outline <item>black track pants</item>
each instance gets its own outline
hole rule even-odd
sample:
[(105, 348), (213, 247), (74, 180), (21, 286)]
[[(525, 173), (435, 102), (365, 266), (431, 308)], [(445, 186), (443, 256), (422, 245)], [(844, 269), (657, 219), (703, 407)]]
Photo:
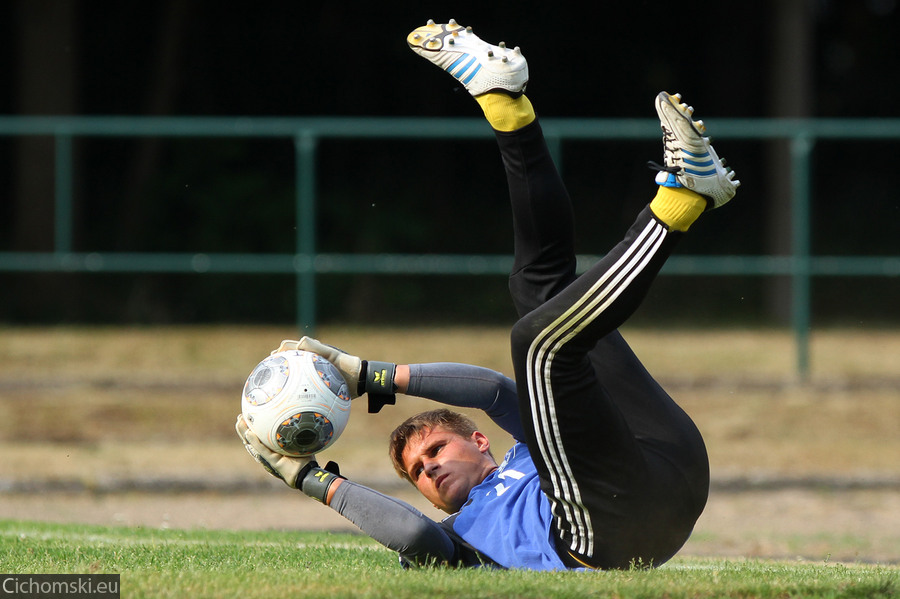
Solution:
[(706, 504), (709, 482), (708, 458), (700, 433), (687, 415), (652, 378), (617, 331), (638, 306), (681, 235), (670, 231), (645, 207), (620, 243), (588, 271), (576, 279), (572, 205), (545, 146), (539, 122), (512, 133), (496, 133), (508, 178), (515, 233), (515, 263), (509, 286), (520, 317), (510, 336), (522, 421), (543, 489), (552, 502), (560, 554), (570, 563), (603, 568), (626, 567), (633, 563), (660, 565), (683, 545)]

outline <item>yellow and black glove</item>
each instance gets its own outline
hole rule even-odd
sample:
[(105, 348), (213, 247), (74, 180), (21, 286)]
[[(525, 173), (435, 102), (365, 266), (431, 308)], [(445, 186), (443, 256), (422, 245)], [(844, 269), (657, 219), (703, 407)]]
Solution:
[(395, 363), (364, 360), (307, 336), (297, 341), (284, 339), (274, 353), (291, 350), (303, 350), (312, 352), (324, 358), (338, 368), (347, 383), (352, 399), (358, 397), (364, 393), (368, 394), (368, 413), (376, 413), (385, 405), (392, 405), (396, 403), (396, 387), (393, 380), (397, 368)]
[(301, 491), (322, 503), (326, 503), (327, 494), (332, 483), (338, 478), (343, 478), (340, 474), (338, 465), (333, 462), (329, 462), (324, 469), (319, 467), (313, 456), (303, 457), (292, 457), (283, 455), (273, 451), (264, 445), (255, 433), (250, 430), (242, 415), (238, 415), (235, 428), (248, 453), (270, 474), (281, 480), (290, 487)]

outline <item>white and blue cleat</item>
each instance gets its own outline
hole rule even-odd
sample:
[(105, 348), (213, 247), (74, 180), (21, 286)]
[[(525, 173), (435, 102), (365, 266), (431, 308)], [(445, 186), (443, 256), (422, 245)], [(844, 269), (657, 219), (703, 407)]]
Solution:
[(725, 161), (719, 158), (711, 144), (702, 120), (694, 121), (692, 117), (694, 109), (681, 101), (681, 94), (671, 95), (665, 92), (659, 92), (655, 104), (663, 133), (664, 153), (664, 164), (657, 176), (656, 181), (660, 185), (672, 187), (684, 187), (706, 197), (709, 201), (710, 209), (720, 207), (729, 201), (735, 194), (741, 182), (735, 179), (735, 173), (725, 165)]
[(408, 44), (413, 51), (440, 67), (459, 81), (471, 95), (476, 96), (486, 93), (500, 91), (514, 96), (523, 93), (529, 80), (527, 63), (519, 48), (508, 49), (503, 41), (497, 46), (486, 43), (474, 34), (471, 27), (465, 28), (452, 19), (446, 24), (437, 24), (430, 19), (427, 24), (412, 31), (407, 38)]

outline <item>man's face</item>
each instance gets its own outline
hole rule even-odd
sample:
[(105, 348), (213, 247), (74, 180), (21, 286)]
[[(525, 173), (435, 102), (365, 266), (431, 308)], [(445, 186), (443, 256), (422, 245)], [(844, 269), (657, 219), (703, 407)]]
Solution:
[(408, 474), (420, 492), (439, 509), (449, 513), (457, 512), (466, 500), (470, 491), (498, 466), (488, 451), (490, 446), (486, 436), (476, 431), (469, 439), (438, 426), (431, 429), (425, 429), (418, 435), (409, 439), (402, 453), (402, 460)]

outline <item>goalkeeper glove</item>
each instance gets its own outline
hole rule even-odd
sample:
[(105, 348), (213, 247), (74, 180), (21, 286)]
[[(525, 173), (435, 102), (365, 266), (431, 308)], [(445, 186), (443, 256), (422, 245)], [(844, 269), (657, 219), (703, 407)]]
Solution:
[(238, 414), (235, 429), (249, 454), (270, 474), (281, 480), (291, 488), (299, 489), (307, 495), (323, 503), (327, 503), (328, 490), (337, 478), (344, 478), (340, 474), (338, 465), (334, 462), (329, 462), (323, 470), (312, 457), (292, 457), (283, 455), (271, 450), (260, 441), (257, 435), (250, 430), (242, 416)]
[(278, 349), (271, 353), (276, 353), (291, 350), (305, 350), (316, 354), (326, 359), (338, 369), (346, 382), (352, 399), (358, 397), (361, 393), (359, 385), (362, 369), (362, 360), (358, 357), (348, 354), (337, 348), (324, 344), (317, 340), (310, 337), (304, 337), (298, 341), (284, 339)]
[(314, 338), (304, 336), (300, 341), (283, 340), (279, 348), (272, 353), (293, 350), (303, 350), (318, 354), (338, 368), (348, 385), (352, 398), (358, 397), (364, 393), (368, 393), (368, 413), (376, 413), (385, 405), (396, 403), (396, 387), (394, 383), (396, 364), (384, 362), (362, 360), (339, 349), (322, 343)]

